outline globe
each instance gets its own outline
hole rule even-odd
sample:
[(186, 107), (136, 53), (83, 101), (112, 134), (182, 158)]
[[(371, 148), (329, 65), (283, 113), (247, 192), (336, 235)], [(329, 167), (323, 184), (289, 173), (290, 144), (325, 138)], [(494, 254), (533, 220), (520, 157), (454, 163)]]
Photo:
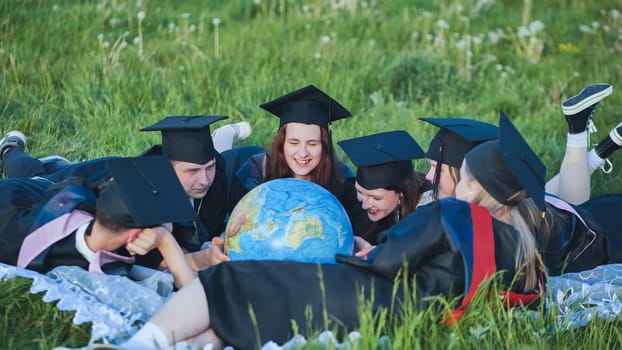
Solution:
[(237, 203), (229, 218), (225, 232), (225, 252), (233, 260), (290, 260), (311, 263), (335, 263), (335, 254), (353, 255), (353, 230), (346, 211), (334, 195), (322, 187), (312, 182), (294, 178), (284, 178), (266, 182), (254, 188)]

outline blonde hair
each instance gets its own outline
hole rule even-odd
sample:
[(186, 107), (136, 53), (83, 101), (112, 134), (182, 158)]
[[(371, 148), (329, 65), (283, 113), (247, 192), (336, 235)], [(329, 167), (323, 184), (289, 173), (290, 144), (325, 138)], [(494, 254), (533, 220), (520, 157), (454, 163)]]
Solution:
[[(516, 206), (511, 206), (505, 205), (499, 202), (480, 185), (479, 190), (475, 192), (472, 202), (488, 208), (493, 217), (499, 217), (501, 213), (508, 213), (510, 224), (514, 227), (519, 236), (517, 250), (515, 256), (515, 268), (517, 272), (524, 272), (525, 282), (523, 287), (524, 291), (529, 291), (537, 288), (538, 284), (539, 262), (536, 237), (540, 223), (542, 219), (539, 211), (534, 201), (528, 197), (524, 189), (516, 193), (511, 197), (518, 198), (522, 198)], [(462, 180), (473, 181), (477, 181), (473, 176), (465, 162), (465, 173), (466, 177)]]

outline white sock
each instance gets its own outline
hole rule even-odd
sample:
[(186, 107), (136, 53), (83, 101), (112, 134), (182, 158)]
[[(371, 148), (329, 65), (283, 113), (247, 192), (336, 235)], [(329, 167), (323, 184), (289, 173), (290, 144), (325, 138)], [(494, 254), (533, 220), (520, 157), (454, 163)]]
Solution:
[(148, 322), (133, 336), (126, 342), (120, 345), (123, 349), (134, 350), (160, 349), (164, 349), (170, 346), (168, 339), (163, 331), (159, 327), (152, 323)]
[(586, 131), (576, 134), (567, 134), (567, 147), (572, 148), (574, 148), (587, 147), (588, 141), (588, 135), (587, 131)]
[(593, 149), (588, 152), (588, 163), (591, 168), (591, 169), (595, 170), (601, 167), (605, 164), (605, 159), (602, 158), (598, 156), (595, 149)]

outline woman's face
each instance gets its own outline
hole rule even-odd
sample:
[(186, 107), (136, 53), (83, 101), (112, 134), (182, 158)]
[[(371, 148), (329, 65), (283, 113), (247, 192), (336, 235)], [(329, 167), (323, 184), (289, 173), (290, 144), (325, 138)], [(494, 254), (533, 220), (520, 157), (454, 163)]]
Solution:
[[(456, 183), (455, 183), (450, 171), (450, 167), (445, 164), (441, 164), (441, 169), (438, 187), (438, 199), (442, 198), (451, 197), (455, 196)], [(435, 175), (438, 162), (434, 160), (429, 160), (430, 165), (430, 169), (426, 175), (426, 179), (433, 183)]]
[(294, 123), (288, 123), (286, 126), (286, 133), (283, 151), (288, 166), (293, 173), (295, 178), (308, 179), (310, 173), (317, 167), (320, 162), (322, 155), (321, 130), (320, 126), (312, 124)]
[(400, 199), (400, 194), (395, 191), (383, 189), (382, 188), (369, 190), (364, 188), (357, 183), (354, 184), (357, 192), (357, 199), (361, 204), (363, 209), (366, 210), (368, 217), (371, 221), (376, 222), (381, 220), (386, 217), (397, 209)]

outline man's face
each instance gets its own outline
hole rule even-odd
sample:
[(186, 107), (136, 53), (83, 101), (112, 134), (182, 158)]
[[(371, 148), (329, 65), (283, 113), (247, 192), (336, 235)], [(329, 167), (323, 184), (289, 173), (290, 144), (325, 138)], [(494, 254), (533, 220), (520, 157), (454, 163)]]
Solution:
[(214, 180), (216, 169), (216, 161), (215, 158), (206, 163), (199, 164), (181, 161), (172, 161), (172, 164), (178, 178), (182, 186), (189, 197), (198, 199), (204, 197), (207, 193)]

